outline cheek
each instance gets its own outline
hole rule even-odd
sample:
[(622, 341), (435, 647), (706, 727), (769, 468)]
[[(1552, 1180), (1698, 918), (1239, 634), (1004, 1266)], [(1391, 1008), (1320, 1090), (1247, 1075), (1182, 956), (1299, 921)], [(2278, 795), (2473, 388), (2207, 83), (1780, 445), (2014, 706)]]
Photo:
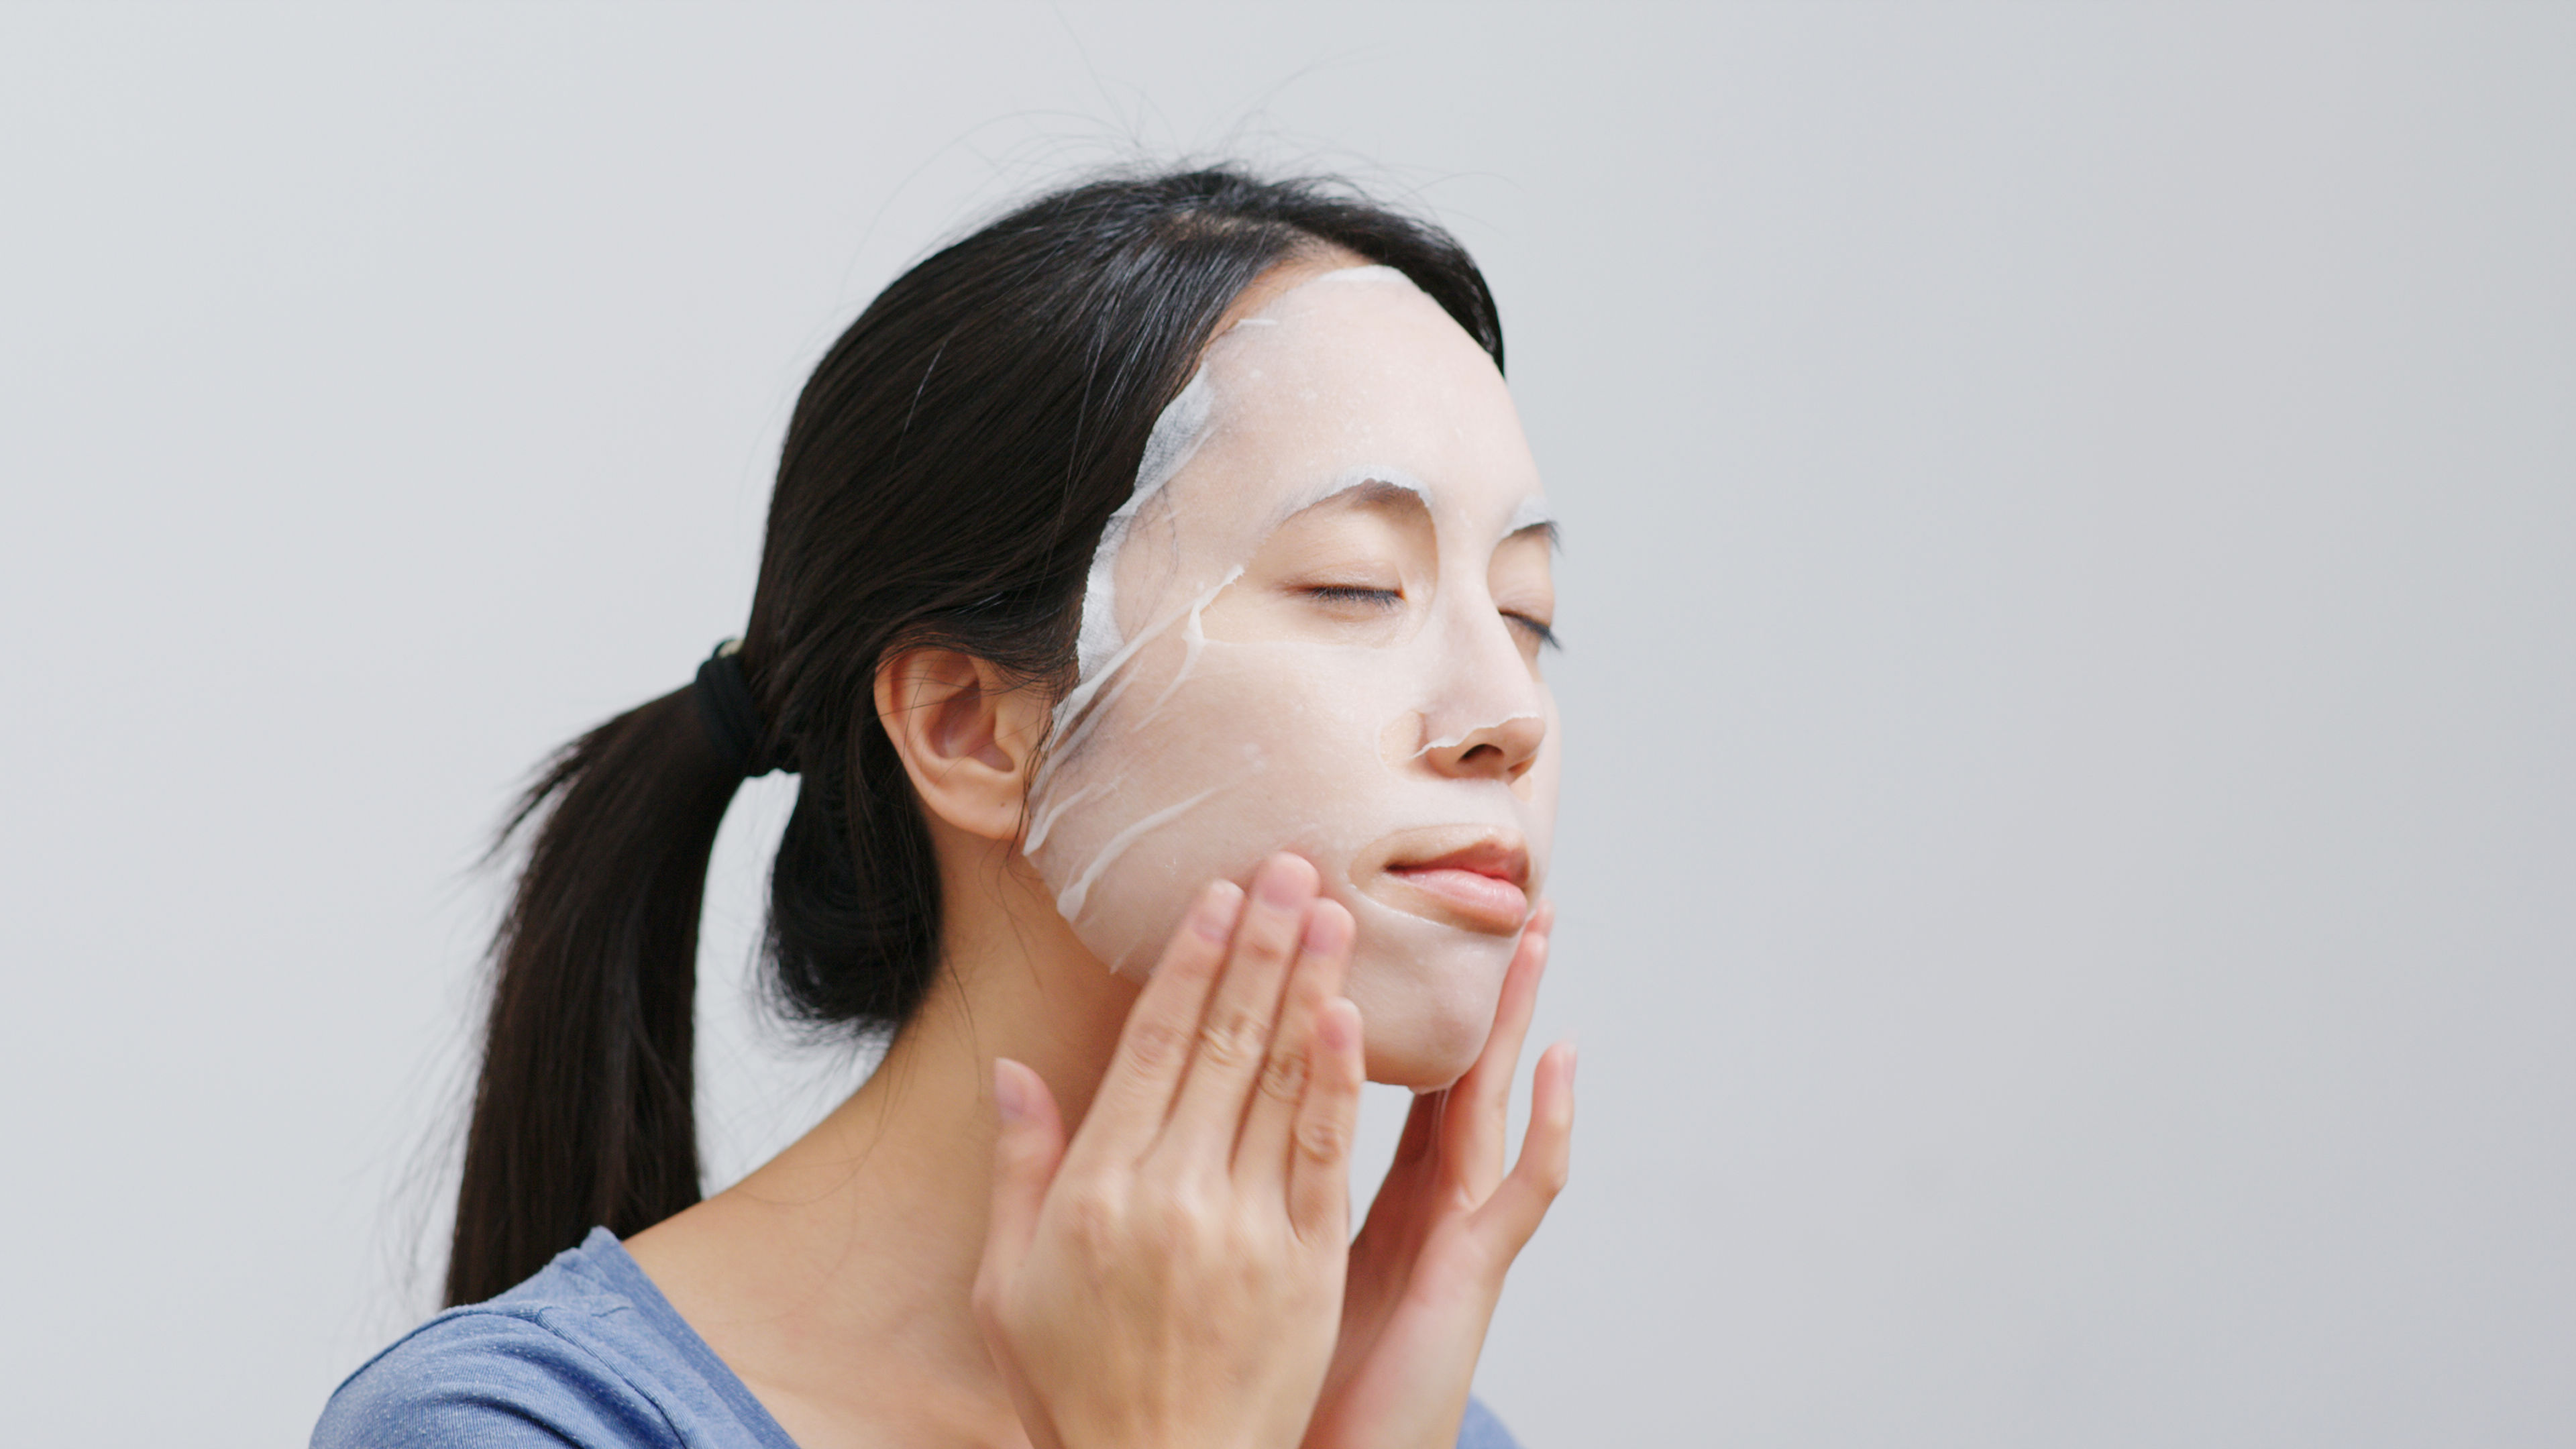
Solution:
[(1275, 851), (1292, 850), (1316, 862), (1332, 892), (1346, 903), (1349, 856), (1378, 833), (1391, 773), (1379, 759), (1369, 690), (1313, 651), (1173, 639), (1143, 650), (1106, 698), (1097, 725), (1083, 730), (1032, 796), (1030, 854), (1083, 943), (1116, 971), (1145, 973), (1196, 891), (1212, 878), (1246, 881), (1259, 861)]

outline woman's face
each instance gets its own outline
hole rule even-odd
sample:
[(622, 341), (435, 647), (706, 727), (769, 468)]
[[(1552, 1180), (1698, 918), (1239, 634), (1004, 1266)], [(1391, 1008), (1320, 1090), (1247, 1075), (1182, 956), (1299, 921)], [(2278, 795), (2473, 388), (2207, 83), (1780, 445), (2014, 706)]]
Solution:
[(1286, 291), (1212, 344), (1199, 377), (1159, 424), (1133, 501), (1104, 538), (1084, 607), (1082, 682), (1057, 710), (1054, 754), (1032, 791), (1028, 849), (1081, 940), (1115, 970), (1144, 972), (1208, 878), (1246, 880), (1262, 857), (1284, 849), (1306, 856), (1359, 925), (1348, 991), (1363, 1012), (1371, 1077), (1428, 1088), (1455, 1079), (1481, 1048), (1511, 951), (1545, 873), (1557, 777), (1556, 713), (1539, 665), (1553, 611), (1549, 523), (1534, 467), (1502, 379), (1485, 353), (1431, 300), (1391, 270), (1331, 271)]

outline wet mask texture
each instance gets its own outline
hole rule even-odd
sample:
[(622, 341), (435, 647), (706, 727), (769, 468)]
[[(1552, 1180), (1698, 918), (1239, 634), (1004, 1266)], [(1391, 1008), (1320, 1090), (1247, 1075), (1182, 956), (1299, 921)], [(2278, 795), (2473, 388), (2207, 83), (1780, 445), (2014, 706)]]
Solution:
[(1350, 986), (1372, 1034), (1408, 1018), (1480, 1034), (1519, 925), (1515, 883), (1534, 900), (1545, 871), (1558, 769), (1554, 703), (1537, 673), (1535, 630), (1503, 593), (1545, 594), (1546, 510), (1502, 380), (1470, 337), (1399, 272), (1373, 266), (1325, 273), (1288, 290), (1213, 342), (1196, 377), (1158, 420), (1131, 499), (1108, 526), (1092, 564), (1081, 623), (1079, 683), (1056, 707), (1049, 759), (1031, 788), (1026, 848), (1082, 942), (1116, 971), (1145, 974), (1199, 889), (1216, 877), (1244, 881), (1263, 856), (1285, 849), (1308, 857), (1359, 924)]

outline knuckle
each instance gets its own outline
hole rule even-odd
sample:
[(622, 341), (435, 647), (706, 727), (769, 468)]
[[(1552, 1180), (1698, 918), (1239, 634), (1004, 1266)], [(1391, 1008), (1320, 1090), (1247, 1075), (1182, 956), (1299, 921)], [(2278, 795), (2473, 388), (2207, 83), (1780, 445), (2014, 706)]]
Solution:
[(1251, 1223), (1239, 1217), (1230, 1220), (1222, 1243), (1223, 1259), (1232, 1274), (1244, 1279), (1257, 1282), (1277, 1276), (1281, 1268), (1279, 1247), (1273, 1235), (1255, 1230)]
[(1349, 1132), (1339, 1121), (1321, 1117), (1311, 1117), (1298, 1124), (1295, 1134), (1299, 1150), (1309, 1158), (1321, 1162), (1336, 1161), (1344, 1155), (1349, 1145)]
[(1246, 921), (1238, 951), (1243, 957), (1269, 964), (1283, 963), (1293, 957), (1301, 923), (1299, 918), (1266, 913)]
[(1192, 1184), (1181, 1184), (1166, 1192), (1157, 1194), (1147, 1214), (1147, 1227), (1159, 1245), (1168, 1248), (1178, 1248), (1199, 1243), (1210, 1231), (1215, 1217), (1201, 1192)]
[(1160, 1069), (1170, 1067), (1183, 1058), (1188, 1040), (1188, 1036), (1169, 1021), (1157, 1018), (1137, 1020), (1129, 1034), (1128, 1055), (1138, 1069)]
[(1242, 1066), (1255, 1059), (1264, 1047), (1262, 1023), (1248, 1012), (1235, 1008), (1212, 1016), (1201, 1031), (1199, 1046), (1202, 1055), (1216, 1065), (1228, 1067)]
[(1266, 1095), (1282, 1103), (1293, 1104), (1301, 1098), (1307, 1078), (1307, 1062), (1302, 1052), (1278, 1051), (1269, 1057), (1260, 1079), (1260, 1090)]

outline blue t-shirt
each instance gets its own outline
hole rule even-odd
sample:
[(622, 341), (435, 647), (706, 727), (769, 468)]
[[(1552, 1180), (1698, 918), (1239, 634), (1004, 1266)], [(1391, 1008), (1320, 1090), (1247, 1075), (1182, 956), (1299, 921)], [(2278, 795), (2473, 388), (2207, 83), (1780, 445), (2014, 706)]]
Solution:
[[(442, 1312), (374, 1357), (335, 1390), (314, 1432), (313, 1449), (396, 1449), (405, 1445), (447, 1449), (795, 1449), (794, 1443), (735, 1375), (673, 1309), (613, 1234), (596, 1227), (579, 1247), (564, 1252), (533, 1277), (491, 1300)], [(1512, 1439), (1481, 1404), (1469, 1402), (1458, 1449), (1517, 1449)]]

